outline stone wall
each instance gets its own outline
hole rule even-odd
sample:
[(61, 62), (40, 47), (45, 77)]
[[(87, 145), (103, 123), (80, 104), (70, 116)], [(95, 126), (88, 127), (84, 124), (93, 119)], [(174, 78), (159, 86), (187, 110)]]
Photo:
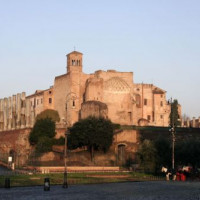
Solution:
[(28, 99), (26, 99), (26, 95), (23, 91), (23, 93), (15, 95), (12, 95), (14, 96), (8, 98), (0, 99), (0, 131), (12, 130), (19, 129), (28, 128), (33, 126), (35, 117), (35, 113), (33, 109), (31, 109), (30, 100)]
[(82, 103), (81, 108), (81, 119), (87, 118), (87, 117), (91, 116), (98, 117), (102, 117), (106, 119), (108, 116), (108, 109), (107, 105), (101, 102), (97, 101), (86, 101), (88, 102)]
[(14, 160), (16, 164), (21, 166), (25, 164), (26, 164), (29, 155), (31, 151), (31, 147), (28, 140), (29, 134), (31, 130), (32, 129), (19, 129), (17, 130), (13, 130), (0, 132), (0, 155), (4, 156), (5, 157), (7, 163), (7, 159), (10, 154), (14, 155)]

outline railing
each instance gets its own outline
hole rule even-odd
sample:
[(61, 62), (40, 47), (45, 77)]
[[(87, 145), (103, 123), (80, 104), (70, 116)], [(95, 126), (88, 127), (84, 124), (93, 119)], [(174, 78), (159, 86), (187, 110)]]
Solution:
[[(161, 181), (165, 180), (165, 177), (157, 176), (135, 176), (128, 173), (68, 173), (67, 178), (68, 185), (87, 184), (109, 183), (118, 182), (130, 182), (149, 181)], [(7, 172), (9, 173), (6, 173), (2, 176), (0, 176), (0, 187), (4, 187), (5, 185), (5, 179), (9, 177), (10, 181), (11, 187), (24, 186), (39, 186), (44, 184), (44, 179), (48, 177), (50, 179), (51, 185), (62, 185), (63, 183), (63, 177), (64, 177), (63, 173), (55, 174), (22, 174), (11, 172), (13, 173)]]

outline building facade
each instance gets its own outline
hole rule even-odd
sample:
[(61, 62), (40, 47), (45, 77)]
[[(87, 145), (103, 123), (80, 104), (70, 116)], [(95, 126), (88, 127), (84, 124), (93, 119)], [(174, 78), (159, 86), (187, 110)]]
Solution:
[(82, 65), (83, 59), (83, 54), (77, 51), (73, 51), (67, 55), (67, 60), (66, 73), (60, 76), (55, 77), (54, 84), (53, 86), (46, 90), (38, 90), (33, 94), (27, 97), (25, 93), (14, 95), (8, 98), (0, 99), (0, 131), (11, 130), (23, 128), (31, 128), (34, 124), (36, 116), (41, 112), (47, 109), (53, 109), (58, 111), (61, 121), (56, 125), (59, 127), (66, 127), (71, 126), (77, 121), (82, 118), (85, 118), (91, 115), (96, 116), (102, 116), (109, 119), (113, 122), (123, 125), (135, 125), (168, 126), (169, 124), (170, 105), (166, 99), (166, 92), (152, 84), (138, 84), (134, 82), (133, 72), (120, 72), (113, 70), (102, 71), (102, 69), (91, 74), (84, 74)]

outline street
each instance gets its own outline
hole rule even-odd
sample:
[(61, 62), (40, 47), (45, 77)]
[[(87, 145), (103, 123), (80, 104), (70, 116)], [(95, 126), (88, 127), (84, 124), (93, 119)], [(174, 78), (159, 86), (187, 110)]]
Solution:
[(15, 199), (20, 200), (34, 199), (38, 200), (53, 199), (66, 199), (70, 200), (75, 199), (82, 199), (93, 200), (97, 199), (110, 200), (118, 199), (129, 200), (133, 199), (140, 200), (200, 200), (200, 182), (177, 182), (155, 181), (153, 182), (137, 182), (115, 183), (104, 184), (82, 185), (77, 185), (71, 186), (67, 189), (62, 188), (62, 186), (51, 186), (50, 191), (44, 191), (42, 186), (32, 187), (17, 187), (8, 189), (0, 188), (0, 199), (3, 200)]

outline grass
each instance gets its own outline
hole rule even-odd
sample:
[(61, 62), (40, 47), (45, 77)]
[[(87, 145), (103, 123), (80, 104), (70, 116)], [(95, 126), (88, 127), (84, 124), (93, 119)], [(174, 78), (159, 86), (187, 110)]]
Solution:
[[(157, 177), (150, 175), (141, 173), (129, 172), (88, 172), (86, 173), (68, 173), (67, 177), (69, 186), (70, 185), (79, 184), (84, 184), (103, 183), (114, 182), (135, 181), (139, 181), (160, 180), (164, 180), (164, 178), (162, 177)], [(5, 178), (10, 178), (10, 181), (11, 187), (22, 186), (30, 186), (43, 185), (44, 183), (44, 178), (50, 178), (50, 181), (51, 185), (62, 185), (63, 183), (63, 173), (54, 173), (50, 174), (40, 174), (24, 175), (20, 174), (16, 175), (0, 176), (0, 187), (4, 187), (5, 182)]]

